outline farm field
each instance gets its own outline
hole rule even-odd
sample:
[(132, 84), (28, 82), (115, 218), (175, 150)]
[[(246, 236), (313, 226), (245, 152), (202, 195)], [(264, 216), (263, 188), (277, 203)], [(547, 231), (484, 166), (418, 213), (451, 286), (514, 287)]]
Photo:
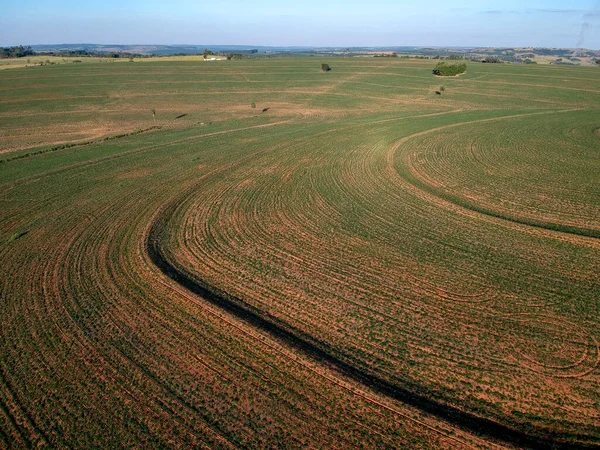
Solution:
[[(93, 62), (0, 70), (0, 448), (62, 447), (143, 448), (600, 448), (600, 72), (599, 68), (468, 63), (467, 74), (447, 79), (432, 76), (433, 62), (380, 58), (305, 58), (217, 61), (150, 60), (112, 64)], [(333, 69), (322, 73), (322, 61)]]

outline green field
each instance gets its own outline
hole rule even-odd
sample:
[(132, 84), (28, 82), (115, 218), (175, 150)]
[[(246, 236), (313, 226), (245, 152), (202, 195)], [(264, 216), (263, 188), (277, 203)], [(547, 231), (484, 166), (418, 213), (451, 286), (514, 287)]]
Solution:
[[(18, 68), (0, 72), (0, 448), (60, 447), (83, 448), (497, 448), (593, 448), (600, 445), (600, 74), (599, 68), (468, 63), (467, 74), (449, 79), (432, 76), (433, 62), (380, 58), (305, 58), (229, 61), (142, 60), (131, 63), (89, 62)], [(333, 69), (322, 73), (322, 61)]]

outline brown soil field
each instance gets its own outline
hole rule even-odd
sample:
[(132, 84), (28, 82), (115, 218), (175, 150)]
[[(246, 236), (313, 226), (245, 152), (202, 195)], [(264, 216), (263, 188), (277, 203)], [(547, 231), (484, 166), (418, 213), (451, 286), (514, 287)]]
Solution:
[(588, 68), (470, 64), (467, 75), (447, 80), (441, 96), (429, 62), (362, 58), (331, 59), (332, 72), (323, 73), (314, 57), (218, 62), (151, 61), (109, 65), (97, 63), (12, 69), (1, 72), (0, 132), (0, 448), (420, 448), (424, 449), (595, 448), (600, 447), (600, 210), (598, 135), (600, 71)]

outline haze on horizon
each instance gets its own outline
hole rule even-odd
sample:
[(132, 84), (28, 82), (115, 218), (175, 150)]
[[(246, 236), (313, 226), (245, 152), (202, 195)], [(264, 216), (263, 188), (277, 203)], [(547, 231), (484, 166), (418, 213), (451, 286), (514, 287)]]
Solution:
[(92, 0), (85, 2), (70, 0), (9, 0), (3, 4), (3, 13), (0, 17), (0, 45), (80, 43), (113, 44), (177, 44), (295, 46), (405, 46), (558, 47), (600, 49), (600, 0), (571, 0), (566, 6), (564, 0), (536, 0), (525, 2), (515, 0), (493, 1), (460, 0), (452, 2), (437, 0), (412, 1), (376, 0), (371, 1), (343, 0), (308, 0), (286, 4), (273, 0), (227, 0), (220, 2), (177, 0), (168, 2), (157, 0)]

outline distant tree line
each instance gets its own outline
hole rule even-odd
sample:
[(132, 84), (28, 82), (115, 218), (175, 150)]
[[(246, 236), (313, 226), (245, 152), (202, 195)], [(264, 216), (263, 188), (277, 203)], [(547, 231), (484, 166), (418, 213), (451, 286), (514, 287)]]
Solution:
[(58, 56), (63, 57), (97, 57), (120, 58), (125, 58), (142, 57), (143, 55), (133, 53), (125, 52), (98, 52), (82, 50), (75, 50), (71, 51), (62, 51), (56, 52), (44, 53), (44, 55)]
[(0, 48), (0, 58), (18, 58), (35, 55), (35, 53), (32, 48), (33, 47), (27, 46), (28, 47), (20, 46), (15, 46), (9, 47)]
[(58, 51), (50, 52), (38, 53), (38, 55), (50, 56), (67, 57), (90, 57), (113, 58), (124, 58), (143, 57), (144, 55), (126, 52), (100, 52), (81, 50), (69, 50), (67, 51)]
[(14, 46), (10, 47), (0, 48), (0, 58), (18, 58), (32, 56), (46, 56), (69, 57), (93, 57), (116, 58), (125, 58), (142, 57), (142, 55), (125, 52), (99, 52), (83, 50), (67, 50), (47, 52), (35, 52), (31, 46)]
[(433, 74), (440, 76), (453, 76), (461, 74), (465, 72), (467, 67), (465, 63), (452, 64), (448, 64), (445, 62), (439, 62), (433, 70)]
[(535, 53), (539, 55), (550, 56), (567, 56), (572, 55), (573, 51), (569, 49), (544, 48), (535, 48)]
[(552, 62), (550, 62), (550, 64), (557, 65), (561, 65), (574, 66), (578, 65), (577, 63), (566, 61), (562, 58), (559, 58)]

